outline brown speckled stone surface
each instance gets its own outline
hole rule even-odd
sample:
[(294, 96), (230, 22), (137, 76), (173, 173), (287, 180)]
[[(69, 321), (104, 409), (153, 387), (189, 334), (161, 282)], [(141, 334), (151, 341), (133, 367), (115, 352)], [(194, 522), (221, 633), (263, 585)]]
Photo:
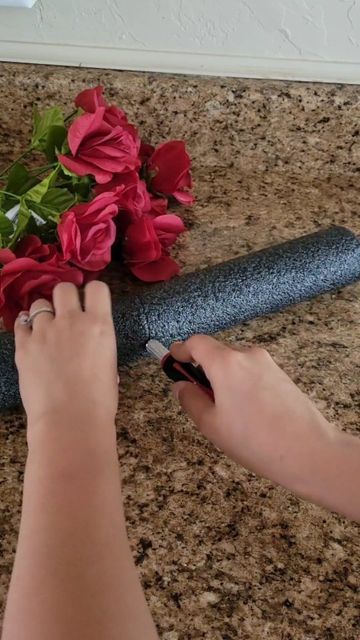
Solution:
[[(311, 505), (235, 466), (199, 436), (171, 399), (169, 383), (158, 372), (157, 363), (145, 361), (122, 371), (122, 390), (118, 420), (118, 436), (129, 533), (146, 594), (163, 640), (354, 640), (359, 638), (359, 527)], [(100, 82), (107, 87), (107, 95), (123, 107), (145, 136), (156, 142), (172, 137), (186, 139), (193, 159), (198, 205), (184, 214), (191, 231), (178, 244), (177, 255), (186, 272), (334, 223), (346, 225), (360, 233), (360, 87), (205, 78), (5, 64), (0, 67), (0, 166), (13, 158), (27, 144), (32, 104), (62, 104), (70, 113), (72, 97), (83, 88)], [(228, 331), (220, 337), (231, 343), (262, 343), (274, 357), (329, 418), (351, 433), (359, 433), (360, 309), (358, 286), (354, 286)], [(0, 418), (1, 594), (5, 596), (15, 549), (26, 448), (23, 416), (19, 413)], [(110, 274), (115, 290), (130, 286), (115, 284), (117, 274)]]

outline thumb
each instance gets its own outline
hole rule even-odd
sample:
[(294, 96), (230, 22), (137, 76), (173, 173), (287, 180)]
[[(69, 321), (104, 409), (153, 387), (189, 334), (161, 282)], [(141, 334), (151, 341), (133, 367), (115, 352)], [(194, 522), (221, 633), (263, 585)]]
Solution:
[(214, 410), (214, 403), (207, 395), (207, 394), (194, 384), (189, 382), (181, 381), (183, 382), (176, 382), (173, 386), (173, 395), (179, 402), (181, 406), (201, 431), (206, 431), (206, 425), (211, 418)]

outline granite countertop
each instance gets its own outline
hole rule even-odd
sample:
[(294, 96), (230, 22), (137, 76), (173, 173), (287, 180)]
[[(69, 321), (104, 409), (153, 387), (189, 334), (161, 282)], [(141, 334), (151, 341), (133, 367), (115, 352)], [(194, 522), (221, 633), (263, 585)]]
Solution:
[[(359, 527), (306, 503), (233, 464), (202, 439), (172, 401), (169, 384), (152, 361), (144, 361), (122, 370), (122, 387), (117, 425), (129, 534), (147, 597), (163, 640), (338, 640), (359, 638)], [(29, 132), (32, 105), (61, 103), (70, 112), (72, 98), (83, 88), (100, 82), (106, 87), (107, 95), (123, 107), (148, 139), (186, 138), (193, 159), (197, 205), (184, 213), (190, 232), (180, 240), (176, 253), (185, 273), (332, 224), (345, 224), (359, 234), (360, 87), (320, 84), (189, 77), (25, 65), (5, 64), (0, 65), (0, 166), (24, 149)], [(349, 432), (359, 433), (359, 386), (360, 318), (359, 286), (355, 285), (271, 316), (254, 321), (220, 334), (229, 344), (261, 343), (328, 417)], [(1, 594), (5, 595), (11, 570), (19, 520), (26, 446), (23, 414), (19, 412), (5, 415), (0, 419), (0, 480), (2, 561)], [(130, 286), (111, 275), (114, 294)]]

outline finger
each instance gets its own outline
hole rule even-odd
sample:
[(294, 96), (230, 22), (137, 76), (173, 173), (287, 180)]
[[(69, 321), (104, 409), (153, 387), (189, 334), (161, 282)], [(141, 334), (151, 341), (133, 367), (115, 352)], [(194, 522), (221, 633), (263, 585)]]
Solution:
[(86, 311), (105, 317), (112, 317), (112, 308), (110, 290), (108, 286), (104, 282), (98, 281), (92, 281), (86, 285), (85, 290), (84, 306)]
[(70, 311), (82, 311), (81, 307), (79, 293), (77, 288), (73, 283), (62, 282), (57, 284), (53, 292), (53, 303), (57, 317), (69, 312)]
[[(44, 311), (35, 316), (29, 325), (32, 330), (38, 330), (43, 328), (47, 326), (52, 322), (54, 317), (52, 313)], [(40, 298), (31, 305), (29, 313), (29, 318), (38, 311), (43, 309), (47, 309), (52, 312), (53, 310), (53, 306), (48, 300)]]
[(193, 384), (188, 382), (178, 382), (173, 385), (173, 393), (183, 409), (195, 423), (201, 431), (205, 433), (211, 424), (215, 409), (213, 401), (200, 388)]
[(15, 344), (17, 350), (22, 347), (31, 334), (31, 326), (27, 323), (29, 315), (29, 312), (25, 311), (21, 311), (14, 324)]
[(178, 360), (184, 362), (193, 361), (202, 366), (206, 372), (210, 372), (219, 355), (221, 355), (229, 348), (208, 335), (195, 335), (183, 342), (176, 342), (171, 345), (170, 350), (171, 354)]

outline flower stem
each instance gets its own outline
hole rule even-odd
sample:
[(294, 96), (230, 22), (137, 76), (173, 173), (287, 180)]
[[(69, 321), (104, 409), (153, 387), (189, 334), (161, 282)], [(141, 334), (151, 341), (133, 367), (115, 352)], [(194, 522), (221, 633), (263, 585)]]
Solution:
[(78, 109), (76, 109), (67, 116), (65, 117), (64, 121), (65, 123), (69, 121), (72, 118), (78, 113)]
[(29, 173), (32, 178), (42, 174), (43, 173), (48, 170), (58, 165), (58, 162), (54, 162), (54, 163), (49, 164), (42, 167), (36, 168), (32, 170), (29, 171)]
[(21, 160), (25, 157), (33, 150), (30, 146), (26, 151), (25, 151), (19, 156), (9, 165), (3, 169), (0, 175), (0, 179), (5, 178), (11, 169)]
[(6, 191), (4, 190), (0, 190), (0, 194), (3, 194), (11, 197), (18, 200), (22, 199), (17, 195)]
[[(7, 177), (7, 175), (12, 168), (20, 161), (26, 157), (27, 155), (33, 151), (33, 147), (29, 147), (10, 164), (2, 169), (0, 172), (0, 180)], [(64, 121), (65, 123), (69, 121), (71, 119), (78, 113), (78, 109), (75, 109), (75, 110), (65, 117)], [(46, 168), (51, 168), (55, 164), (51, 164)], [(38, 175), (40, 174), (36, 174), (34, 175)], [(46, 170), (45, 167), (44, 170)]]

